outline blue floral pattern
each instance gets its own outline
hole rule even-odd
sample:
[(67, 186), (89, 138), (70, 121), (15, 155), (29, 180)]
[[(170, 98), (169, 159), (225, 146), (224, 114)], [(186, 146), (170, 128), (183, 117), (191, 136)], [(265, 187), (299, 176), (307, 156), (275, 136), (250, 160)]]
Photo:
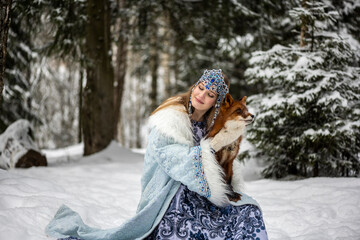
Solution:
[(207, 198), (210, 198), (211, 196), (211, 192), (207, 181), (205, 177), (204, 168), (202, 164), (201, 157), (201, 148), (202, 147), (198, 146), (194, 148), (195, 154), (194, 153), (193, 163), (195, 174), (196, 179), (198, 180), (199, 186), (199, 191), (204, 194)]
[(204, 168), (202, 164), (201, 155), (201, 150), (200, 143), (201, 139), (205, 136), (206, 132), (206, 120), (202, 121), (196, 121), (192, 120), (191, 119), (194, 144), (197, 147), (194, 147), (195, 155), (194, 153), (193, 163), (195, 172), (195, 176), (199, 183), (200, 188), (199, 191), (203, 193), (208, 198), (212, 197), (211, 196), (211, 192), (204, 174)]
[(268, 239), (264, 223), (260, 209), (253, 205), (247, 205), (237, 206), (229, 205), (225, 207), (218, 207), (203, 197), (196, 193), (191, 191), (182, 184), (157, 228), (146, 238), (147, 240), (154, 239), (172, 240), (177, 239), (196, 239), (200, 240), (215, 239), (243, 239), (264, 240)]
[(197, 121), (191, 120), (192, 126), (193, 137), (195, 145), (196, 146), (200, 145), (200, 143), (201, 139), (205, 136), (206, 132), (206, 121), (199, 122)]

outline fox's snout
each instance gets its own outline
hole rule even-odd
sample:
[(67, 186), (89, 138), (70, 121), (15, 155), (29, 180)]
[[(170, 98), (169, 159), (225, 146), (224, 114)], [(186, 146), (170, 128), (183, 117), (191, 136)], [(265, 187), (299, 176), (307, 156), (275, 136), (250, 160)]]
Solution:
[(243, 120), (245, 120), (247, 124), (246, 125), (253, 123), (255, 119), (255, 115), (251, 114), (250, 114)]

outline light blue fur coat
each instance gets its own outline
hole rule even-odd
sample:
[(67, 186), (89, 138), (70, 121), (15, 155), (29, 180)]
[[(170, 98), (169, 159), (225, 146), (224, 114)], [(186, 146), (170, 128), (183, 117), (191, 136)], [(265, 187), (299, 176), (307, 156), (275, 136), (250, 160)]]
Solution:
[[(218, 206), (223, 206), (230, 204), (226, 196), (226, 185), (223, 179), (223, 171), (218, 164), (210, 149), (209, 140), (203, 139), (200, 145), (194, 147), (191, 123), (184, 106), (180, 105), (174, 105), (158, 111), (149, 118), (151, 130), (148, 140), (142, 179), (142, 192), (136, 215), (121, 226), (105, 230), (92, 228), (84, 224), (79, 214), (64, 205), (60, 207), (53, 219), (46, 228), (46, 233), (50, 236), (56, 238), (75, 236), (87, 240), (104, 240), (141, 239), (149, 235), (161, 220), (174, 196), (182, 183), (187, 186), (190, 190), (208, 198), (213, 203)], [(234, 161), (232, 182), (235, 191), (240, 192), (241, 181), (238, 162)], [(252, 204), (258, 206), (257, 202), (242, 192), (242, 200), (236, 203), (230, 202), (234, 205)]]

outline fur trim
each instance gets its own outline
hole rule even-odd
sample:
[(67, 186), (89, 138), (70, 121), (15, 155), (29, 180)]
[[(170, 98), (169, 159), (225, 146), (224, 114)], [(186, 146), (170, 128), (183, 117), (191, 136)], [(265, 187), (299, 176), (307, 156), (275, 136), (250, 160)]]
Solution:
[(218, 206), (223, 206), (229, 204), (229, 201), (226, 195), (229, 191), (226, 183), (224, 179), (224, 173), (221, 167), (218, 163), (214, 155), (211, 151), (210, 140), (208, 139), (202, 139), (200, 144), (202, 151), (202, 165), (203, 163), (205, 177), (208, 183), (211, 193), (209, 200), (213, 203)]
[(238, 192), (242, 192), (244, 189), (244, 183), (242, 173), (242, 169), (241, 164), (239, 161), (235, 160), (233, 162), (233, 173), (231, 183), (232, 186), (234, 191), (240, 193)]
[(191, 127), (191, 123), (188, 115), (184, 106), (182, 105), (172, 105), (159, 111), (152, 115), (149, 119), (149, 123), (151, 127), (155, 127), (159, 132), (166, 136), (174, 139), (178, 143), (184, 144), (192, 146), (193, 144), (193, 135)]

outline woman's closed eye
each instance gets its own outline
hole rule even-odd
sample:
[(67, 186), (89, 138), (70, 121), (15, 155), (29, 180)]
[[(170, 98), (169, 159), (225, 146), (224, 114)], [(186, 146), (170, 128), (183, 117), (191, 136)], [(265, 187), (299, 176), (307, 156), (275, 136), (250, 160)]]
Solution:
[[(210, 92), (209, 91), (208, 95), (210, 98), (214, 98), (215, 96), (215, 94), (214, 94)], [(201, 85), (199, 85), (199, 88), (202, 92), (205, 88), (205, 87)]]

